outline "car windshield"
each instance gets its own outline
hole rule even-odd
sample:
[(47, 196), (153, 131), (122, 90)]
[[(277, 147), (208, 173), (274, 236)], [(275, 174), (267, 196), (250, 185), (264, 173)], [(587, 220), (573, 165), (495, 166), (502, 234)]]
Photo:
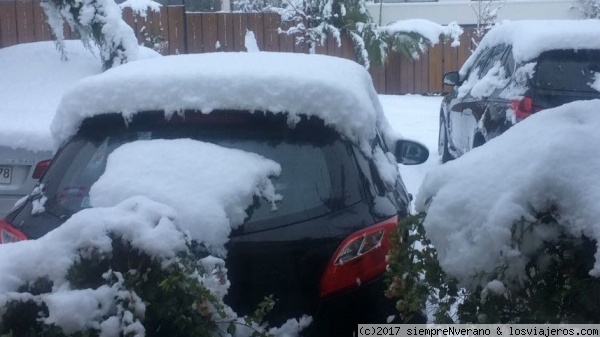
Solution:
[[(46, 211), (59, 216), (73, 214), (84, 208), (90, 207), (89, 190), (104, 172), (107, 158), (114, 149), (125, 143), (137, 140), (187, 138), (208, 142), (221, 146), (256, 153), (281, 164), (282, 174), (273, 180), (276, 192), (284, 196), (275, 213), (269, 203), (256, 197), (247, 212), (249, 216), (245, 225), (258, 230), (274, 226), (273, 221), (286, 223), (305, 220), (346, 207), (362, 200), (360, 184), (356, 179), (348, 179), (357, 176), (352, 146), (339, 138), (335, 132), (316, 119), (303, 120), (293, 128), (289, 127), (285, 118), (276, 115), (250, 114), (225, 114), (203, 115), (190, 113), (184, 118), (177, 116), (168, 121), (164, 119), (164, 114), (137, 117), (125, 127), (122, 118), (114, 120), (113, 116), (101, 116), (83, 126), (79, 134), (66, 145), (44, 180), (47, 198)], [(174, 170), (178, 163), (172, 163)]]
[(547, 52), (540, 56), (534, 78), (534, 86), (538, 88), (566, 91), (592, 92), (596, 91), (589, 85), (595, 81), (596, 74), (600, 72), (600, 50), (560, 50)]

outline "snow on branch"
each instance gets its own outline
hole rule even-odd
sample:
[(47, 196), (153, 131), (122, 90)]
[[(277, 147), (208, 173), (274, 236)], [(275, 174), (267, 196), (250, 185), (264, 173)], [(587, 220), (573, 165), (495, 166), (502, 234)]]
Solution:
[(103, 66), (106, 69), (137, 59), (139, 53), (137, 40), (133, 30), (122, 18), (122, 9), (112, 0), (42, 0), (41, 5), (45, 12), (53, 35), (57, 42), (57, 47), (65, 59), (66, 53), (64, 47), (63, 20), (67, 22), (72, 30), (78, 34), (86, 47), (90, 47), (92, 41), (98, 46)]

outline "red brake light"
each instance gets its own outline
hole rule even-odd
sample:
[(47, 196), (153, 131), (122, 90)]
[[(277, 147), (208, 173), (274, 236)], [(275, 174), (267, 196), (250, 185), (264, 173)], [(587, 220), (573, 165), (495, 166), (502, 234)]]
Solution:
[(2, 244), (20, 241), (27, 240), (27, 238), (22, 232), (15, 228), (5, 219), (0, 219), (0, 244)]
[(398, 216), (394, 217), (352, 234), (344, 240), (335, 252), (328, 264), (326, 269), (321, 279), (320, 288), (320, 296), (323, 298), (344, 290), (357, 287), (364, 283), (374, 280), (385, 272), (387, 265), (386, 257), (389, 250), (389, 234), (393, 232), (397, 228)]
[(35, 179), (40, 179), (43, 174), (47, 169), (51, 162), (51, 160), (45, 160), (38, 163), (32, 175), (32, 178)]
[(518, 119), (524, 119), (528, 117), (535, 112), (539, 111), (539, 109), (534, 109), (533, 99), (529, 97), (525, 97), (520, 100), (515, 100), (511, 101), (511, 107), (515, 114)]

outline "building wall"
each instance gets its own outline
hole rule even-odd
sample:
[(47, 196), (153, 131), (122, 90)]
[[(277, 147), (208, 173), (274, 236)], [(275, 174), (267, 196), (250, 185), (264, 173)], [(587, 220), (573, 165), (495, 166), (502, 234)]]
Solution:
[[(442, 24), (447, 24), (454, 21), (462, 25), (477, 24), (477, 19), (473, 7), (477, 1), (440, 0), (435, 2), (383, 2), (380, 16), (380, 3), (372, 3), (367, 5), (367, 9), (375, 21), (385, 25), (394, 21), (417, 18), (426, 19)], [(549, 19), (581, 19), (576, 0), (547, 0), (543, 1), (529, 0), (507, 0), (498, 12), (498, 20)]]

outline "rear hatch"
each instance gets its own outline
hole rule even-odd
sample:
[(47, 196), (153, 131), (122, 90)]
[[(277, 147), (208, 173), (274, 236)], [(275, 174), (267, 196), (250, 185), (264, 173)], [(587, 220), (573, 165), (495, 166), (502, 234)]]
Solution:
[[(0, 146), (0, 218), (3, 218), (13, 207), (16, 201), (29, 194), (37, 182), (44, 166), (44, 162), (52, 157), (52, 152), (36, 152), (23, 149), (16, 149)], [(38, 172), (34, 174), (37, 166)]]
[[(126, 127), (121, 115), (102, 115), (86, 120), (75, 137), (59, 151), (43, 180), (46, 201), (44, 213), (31, 214), (31, 201), (9, 217), (9, 221), (32, 240), (57, 227), (82, 208), (90, 207), (88, 193), (90, 188), (103, 172), (108, 155), (123, 143), (141, 139), (157, 139), (190, 138), (259, 154), (280, 164), (283, 173), (273, 181), (276, 191), (284, 197), (274, 212), (269, 204), (257, 197), (247, 210), (248, 216), (244, 224), (233, 231), (229, 242), (227, 263), (232, 284), (228, 300), (237, 311), (245, 315), (256, 306), (262, 297), (273, 294), (279, 301), (273, 316), (274, 321), (304, 314), (315, 315), (320, 304), (320, 284), (322, 276), (336, 250), (348, 236), (367, 227), (391, 218), (397, 214), (397, 208), (393, 205), (374, 213), (366, 187), (367, 181), (359, 169), (356, 156), (361, 152), (318, 119), (302, 117), (293, 127), (289, 126), (286, 116), (257, 112), (250, 114), (246, 113), (224, 112), (208, 114), (188, 113), (183, 116), (175, 115), (167, 122), (163, 112), (136, 114)], [(352, 278), (352, 284), (355, 288), (360, 282)]]
[(581, 50), (557, 50), (545, 52), (539, 57), (532, 83), (533, 87), (533, 101), (536, 110), (551, 108), (574, 101), (600, 98), (600, 79), (595, 87), (596, 76), (600, 76), (600, 50), (591, 50), (583, 49)]

